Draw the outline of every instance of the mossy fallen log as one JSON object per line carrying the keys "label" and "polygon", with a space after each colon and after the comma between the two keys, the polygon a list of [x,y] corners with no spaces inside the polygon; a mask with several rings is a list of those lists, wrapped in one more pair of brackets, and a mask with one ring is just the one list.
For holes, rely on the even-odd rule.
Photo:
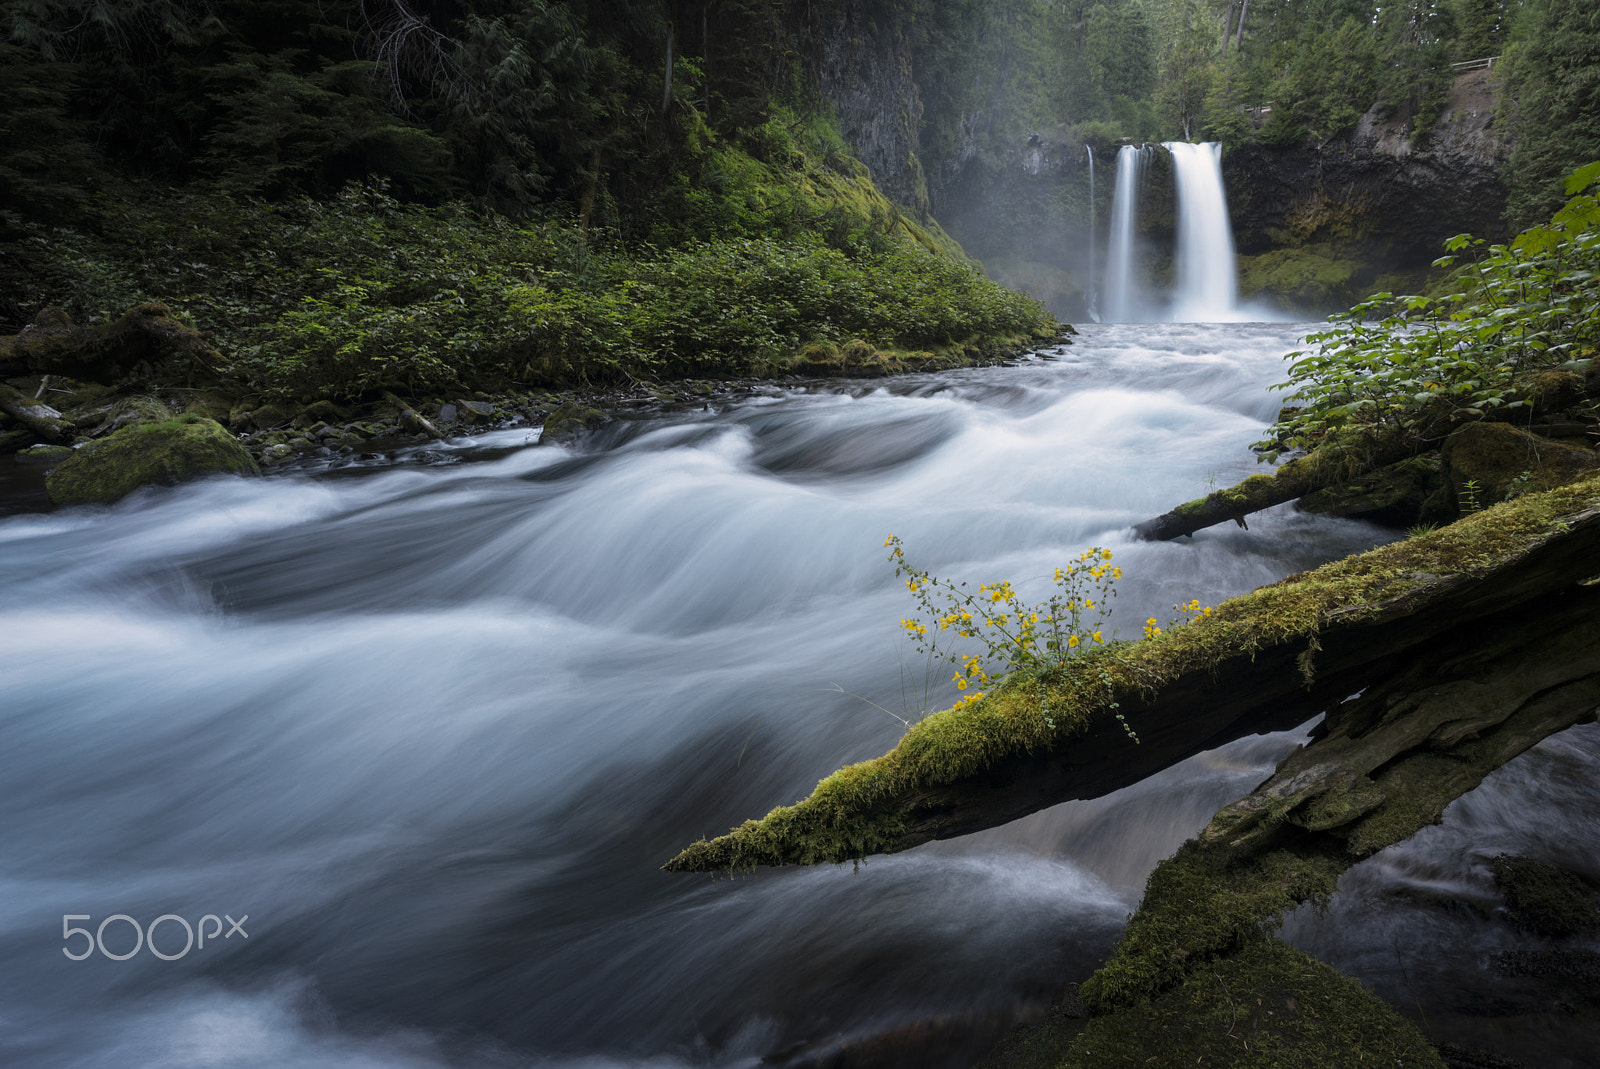
{"label": "mossy fallen log", "polygon": [[[1594,478],[1485,509],[1443,529],[1290,577],[1223,604],[1208,618],[1143,641],[1094,651],[1051,673],[1014,677],[981,702],[932,715],[914,726],[891,753],[843,769],[822,781],[808,798],[686,849],[666,864],[670,871],[705,871],[851,860],[991,827],[1065,800],[1096,797],[1139,780],[1189,755],[1244,735],[1293,726],[1365,689],[1384,695],[1433,664],[1503,663],[1501,636],[1590,593],[1577,585],[1600,571],[1600,478]],[[1518,748],[1484,742],[1467,770],[1461,752],[1441,757],[1441,745],[1477,745],[1493,728],[1470,702],[1457,714],[1443,690],[1400,722],[1419,735],[1394,734],[1387,765],[1376,753],[1343,752],[1336,724],[1385,714],[1363,701],[1338,714],[1300,760],[1338,751],[1351,775],[1312,775],[1276,801],[1267,825],[1239,810],[1235,838],[1281,825],[1289,813],[1329,834],[1339,816],[1350,816],[1348,839],[1358,853],[1402,837]],[[1581,706],[1585,677],[1547,683],[1547,688],[1572,686]],[[1554,731],[1554,721],[1535,708],[1524,715]],[[1487,685],[1468,681],[1456,688],[1469,695]],[[1140,735],[1136,746],[1126,734],[1123,717]],[[1431,775],[1442,793],[1418,786]],[[1572,665],[1589,664],[1574,650]]]}
{"label": "mossy fallen log", "polygon": [[216,371],[223,360],[197,331],[177,320],[169,307],[158,302],[137,305],[107,324],[89,327],[77,327],[61,309],[47,309],[16,336],[0,337],[0,374],[57,374],[88,382],[113,383],[122,381],[142,365],[148,366],[163,362],[190,372],[195,370]]}
{"label": "mossy fallen log", "polygon": [[1244,527],[1246,515],[1346,483],[1354,478],[1409,458],[1436,446],[1439,442],[1399,431],[1362,430],[1321,446],[1305,456],[1280,465],[1273,475],[1253,475],[1233,486],[1183,504],[1159,516],[1134,526],[1135,537],[1145,541],[1170,540],[1231,520]]}
{"label": "mossy fallen log", "polygon": [[46,404],[28,397],[9,385],[0,381],[0,410],[22,425],[32,434],[45,441],[60,444],[70,442],[76,433],[74,425],[63,417],[61,412]]}

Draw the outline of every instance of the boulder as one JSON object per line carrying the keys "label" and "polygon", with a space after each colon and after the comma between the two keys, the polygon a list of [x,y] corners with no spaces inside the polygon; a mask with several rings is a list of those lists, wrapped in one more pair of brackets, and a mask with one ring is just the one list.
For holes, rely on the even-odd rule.
{"label": "boulder", "polygon": [[1591,450],[1576,448],[1530,434],[1505,423],[1473,423],[1449,435],[1441,450],[1444,478],[1463,512],[1471,512],[1531,492],[1548,490],[1574,481],[1600,465],[1600,458]]}
{"label": "boulder", "polygon": [[176,483],[214,473],[257,475],[260,470],[244,446],[217,422],[190,413],[173,419],[127,426],[109,437],[83,445],[48,475],[45,485],[51,501],[59,506],[114,502],[144,485]]}
{"label": "boulder", "polygon": [[18,462],[46,465],[62,462],[74,455],[74,451],[70,448],[65,446],[45,444],[38,444],[22,450],[15,455]]}
{"label": "boulder", "polygon": [[602,411],[576,403],[568,403],[560,406],[546,418],[538,443],[539,445],[558,444],[570,444],[591,428],[607,421],[608,417]]}

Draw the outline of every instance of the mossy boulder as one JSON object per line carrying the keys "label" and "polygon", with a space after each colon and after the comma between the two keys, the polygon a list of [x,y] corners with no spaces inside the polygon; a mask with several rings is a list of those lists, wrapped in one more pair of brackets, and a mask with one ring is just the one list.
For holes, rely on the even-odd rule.
{"label": "mossy boulder", "polygon": [[1248,937],[1241,949],[1192,970],[1183,982],[1155,997],[1090,1018],[1057,1065],[1063,1069],[1136,1065],[1160,1067],[1237,1066],[1341,1069],[1362,1064],[1442,1068],[1444,1063],[1419,1030],[1357,981],[1275,938]]}
{"label": "mossy boulder", "polygon": [[1522,431],[1505,423],[1473,423],[1451,434],[1441,449],[1444,479],[1465,513],[1532,492],[1542,491],[1572,483],[1600,466],[1600,458],[1591,450],[1575,448]]}
{"label": "mossy boulder", "polygon": [[608,417],[600,410],[577,403],[568,403],[558,407],[546,418],[538,444],[570,444],[591,428],[607,421]]}
{"label": "mossy boulder", "polygon": [[1538,934],[1553,936],[1565,936],[1600,928],[1600,892],[1580,876],[1564,869],[1528,858],[1501,854],[1491,860],[1491,870],[1504,897],[1509,918],[1516,926]]}
{"label": "mossy boulder", "polygon": [[243,445],[218,423],[190,413],[173,419],[131,425],[104,439],[87,443],[51,472],[45,483],[51,501],[58,505],[111,504],[144,485],[172,484],[214,473],[257,475],[260,469]]}

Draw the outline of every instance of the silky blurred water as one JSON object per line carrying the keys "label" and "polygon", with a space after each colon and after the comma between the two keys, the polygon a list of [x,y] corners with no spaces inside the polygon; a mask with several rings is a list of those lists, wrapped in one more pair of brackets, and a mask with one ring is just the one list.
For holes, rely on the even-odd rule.
{"label": "silky blurred water", "polygon": [[[1063,559],[1092,544],[1113,549],[1125,574],[1116,606],[1124,635],[1190,597],[1208,604],[1390,537],[1373,526],[1279,510],[1175,544],[1131,544],[1129,525],[1256,470],[1248,449],[1282,400],[1268,391],[1301,327],[1277,325],[1103,326],[1019,366],[764,392],[739,401],[617,424],[575,448],[532,448],[526,428],[433,447],[434,463],[147,490],[118,505],[0,518],[0,623],[9,655],[0,716],[0,1061],[13,1066],[746,1066],[944,1019],[970,1040],[944,1045],[942,1065],[968,1065],[1000,1029],[1102,960],[1151,868],[1223,804],[1253,788],[1296,740],[1291,734],[1242,740],[1105,799],[1065,805],[997,830],[863,864],[714,880],[659,872],[677,848],[802,796],[830,770],[891,748],[906,717],[953,700],[895,626],[913,607],[881,548],[893,532],[920,566],[957,579],[1015,579],[1026,594]],[[67,960],[62,917],[108,918],[250,916],[244,930],[179,957]],[[118,920],[102,933],[111,954],[133,947],[133,928]],[[170,920],[157,935],[165,954],[182,949],[183,930]]]}

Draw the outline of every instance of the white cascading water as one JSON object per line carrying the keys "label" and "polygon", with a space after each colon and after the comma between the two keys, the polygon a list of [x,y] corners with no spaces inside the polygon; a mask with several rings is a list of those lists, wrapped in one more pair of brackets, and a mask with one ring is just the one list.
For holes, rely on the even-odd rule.
{"label": "white cascading water", "polygon": [[1085,145],[1088,158],[1089,188],[1089,240],[1087,281],[1085,298],[1090,318],[1097,322],[1102,321],[1098,305],[1096,248],[1097,214],[1095,168],[1093,147]]}
{"label": "white cascading water", "polygon": [[1135,248],[1139,197],[1149,148],[1127,145],[1120,148],[1118,154],[1107,265],[1102,289],[1104,319],[1110,322],[1132,322],[1142,318],[1145,308],[1143,287],[1137,271]]}
{"label": "white cascading water", "polygon": [[1173,157],[1178,199],[1177,275],[1172,320],[1179,322],[1219,322],[1237,319],[1237,263],[1221,170],[1221,144],[1216,142],[1197,144],[1170,142],[1164,144]]}
{"label": "white cascading water", "polygon": [[[1394,536],[1366,524],[1280,508],[1176,542],[1133,543],[1129,525],[1258,470],[1250,450],[1283,400],[1270,390],[1304,324],[1085,325],[1075,345],[1008,366],[806,388],[767,387],[739,400],[617,421],[586,443],[532,448],[530,427],[491,431],[355,466],[147,489],[112,507],[39,511],[38,471],[0,457],[0,615],[8,671],[0,709],[0,1062],[11,1069],[756,1069],[832,1065],[841,1047],[889,1036],[897,1065],[963,1069],[1030,1010],[1038,1014],[1106,957],[1154,864],[1265,777],[1298,739],[1292,732],[1238,740],[1102,799],[1065,803],[1003,827],[864,863],[717,880],[658,870],[683,845],[806,794],[823,775],[893,747],[907,718],[955,700],[950,669],[914,657],[897,622],[915,604],[884,556],[891,531],[919,566],[973,583],[1012,578],[1031,601],[1047,596],[1051,569],[1089,545],[1109,547],[1125,571],[1112,624],[1126,637],[1190,597],[1209,604]],[[1600,832],[1600,725],[1585,725],[1526,754],[1446,812],[1443,824],[1351,871],[1325,917],[1297,912],[1290,935],[1440,1026],[1544,1067],[1593,1044],[1586,1015],[1549,1013],[1558,996],[1524,978],[1513,992],[1537,1017],[1466,1016],[1511,997],[1481,960],[1516,937],[1497,915],[1485,855],[1526,852],[1588,869]],[[185,951],[182,926],[208,915],[241,917],[245,932]],[[141,950],[131,929],[168,917]],[[1440,899],[1490,904],[1447,911]]]}

